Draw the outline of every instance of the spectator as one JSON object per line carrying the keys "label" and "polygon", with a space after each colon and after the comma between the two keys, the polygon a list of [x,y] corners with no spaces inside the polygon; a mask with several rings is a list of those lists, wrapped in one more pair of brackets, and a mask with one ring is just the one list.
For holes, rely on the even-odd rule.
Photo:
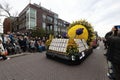
{"label": "spectator", "polygon": [[106,39],[104,37],[103,41],[104,45],[105,48],[103,49],[107,49],[108,48]]}
{"label": "spectator", "polygon": [[42,52],[43,51],[47,50],[45,48],[45,44],[42,40],[41,44],[42,48]]}
{"label": "spectator", "polygon": [[26,43],[26,39],[22,38],[24,37],[22,36],[21,35],[18,41],[19,44],[23,52],[26,52],[27,47]]}
{"label": "spectator", "polygon": [[35,52],[36,48],[35,46],[35,42],[36,41],[32,40],[30,42],[30,50],[31,52]]}
{"label": "spectator", "polygon": [[22,51],[20,47],[18,42],[15,42],[14,45],[16,55],[17,53],[21,53]]}
{"label": "spectator", "polygon": [[106,34],[105,37],[106,41],[110,36],[117,36],[118,28],[115,26],[114,26],[111,31]]}
{"label": "spectator", "polygon": [[41,42],[43,41],[40,40],[38,41],[37,42],[38,47],[37,45],[38,49],[39,50],[37,51],[42,52],[42,47]]}
{"label": "spectator", "polygon": [[5,50],[2,43],[2,40],[0,40],[0,58],[1,56],[3,60],[6,60],[11,58],[7,58],[5,54]]}
{"label": "spectator", "polygon": [[115,80],[120,80],[120,45],[119,47],[120,43],[120,33],[119,31],[118,36],[114,36],[109,38],[108,40],[109,44],[108,46],[109,46],[107,57],[107,58],[112,64],[113,72],[115,76]]}
{"label": "spectator", "polygon": [[[115,25],[111,30],[110,32],[106,33],[105,37],[104,41],[105,39],[104,43],[105,41],[104,46],[105,44],[105,49],[108,49],[108,40],[110,36],[116,36],[117,34],[118,29],[117,28]],[[106,54],[105,53],[105,55],[106,55]]]}
{"label": "spectator", "polygon": [[7,50],[9,55],[15,54],[15,48],[13,44],[12,44],[10,39],[9,38],[7,42],[6,42],[5,46]]}
{"label": "spectator", "polygon": [[[120,32],[118,35],[117,32],[118,34],[118,29],[115,27],[113,27],[111,32],[107,33],[106,37],[107,41],[108,48],[106,56],[108,61],[108,63],[112,64],[107,66],[111,69],[111,70],[108,71],[110,71],[108,76],[109,77],[113,79],[113,80],[116,79],[114,80],[119,80],[120,78],[120,46],[119,48],[120,42]],[[112,73],[111,71],[112,70]]]}

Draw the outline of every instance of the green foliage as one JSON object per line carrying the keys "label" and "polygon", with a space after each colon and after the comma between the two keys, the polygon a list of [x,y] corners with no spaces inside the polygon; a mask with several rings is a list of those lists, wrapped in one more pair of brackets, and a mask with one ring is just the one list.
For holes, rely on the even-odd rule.
{"label": "green foliage", "polygon": [[31,36],[33,37],[37,37],[35,36],[40,37],[46,36],[45,30],[41,28],[42,29],[35,29],[30,32],[32,32]]}
{"label": "green foliage", "polygon": [[78,54],[79,51],[78,50],[77,44],[75,43],[74,39],[69,39],[69,41],[67,47],[66,54],[73,55]]}
{"label": "green foliage", "polygon": [[72,55],[78,54],[79,51],[78,50],[77,45],[73,44],[75,45],[68,45],[67,47],[67,51],[66,49],[67,54]]}

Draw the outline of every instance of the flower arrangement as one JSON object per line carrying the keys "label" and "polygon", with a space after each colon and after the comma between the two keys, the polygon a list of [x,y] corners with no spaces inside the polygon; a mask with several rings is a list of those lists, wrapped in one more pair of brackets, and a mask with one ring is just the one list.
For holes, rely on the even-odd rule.
{"label": "flower arrangement", "polygon": [[[80,21],[76,21],[71,24],[68,28],[68,36],[71,38],[83,39],[86,40],[86,41],[90,47],[90,43],[94,40],[95,37],[94,30],[91,24],[89,23],[85,20],[78,20]],[[79,29],[83,28],[83,32]],[[77,35],[75,34],[79,34],[79,35]],[[80,34],[78,33],[82,33]]]}
{"label": "flower arrangement", "polygon": [[49,35],[49,39],[45,42],[45,44],[48,50],[48,46],[49,47],[51,42],[54,37],[53,35]]}
{"label": "flower arrangement", "polygon": [[73,55],[77,54],[79,52],[78,49],[77,45],[74,40],[75,39],[71,39],[71,37],[68,42],[66,53],[66,54]]}
{"label": "flower arrangement", "polygon": [[[78,24],[73,26],[68,30],[68,35],[70,38],[81,39],[85,39],[87,41],[89,33],[88,35],[88,31],[86,27],[82,25],[79,24],[78,26]],[[76,33],[77,31],[77,35]],[[79,33],[80,31],[80,35]],[[79,34],[79,35],[78,36],[78,34]]]}
{"label": "flower arrangement", "polygon": [[48,39],[45,43],[46,46],[49,47],[52,40]]}

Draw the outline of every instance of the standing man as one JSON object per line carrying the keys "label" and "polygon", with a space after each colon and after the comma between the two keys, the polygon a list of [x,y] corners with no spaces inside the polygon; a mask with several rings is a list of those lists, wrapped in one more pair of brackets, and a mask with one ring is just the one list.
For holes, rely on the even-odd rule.
{"label": "standing man", "polygon": [[107,40],[108,44],[108,48],[106,56],[107,56],[108,61],[110,61],[112,65],[113,74],[115,79],[116,80],[120,80],[120,31],[118,31],[113,34],[111,35],[113,36],[109,36]]}

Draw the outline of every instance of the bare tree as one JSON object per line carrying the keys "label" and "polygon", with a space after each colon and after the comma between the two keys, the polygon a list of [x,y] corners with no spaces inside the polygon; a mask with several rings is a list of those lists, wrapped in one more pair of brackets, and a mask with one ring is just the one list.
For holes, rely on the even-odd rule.
{"label": "bare tree", "polygon": [[[5,17],[10,18],[10,32],[12,29],[12,23],[14,20],[17,15],[18,17],[18,12],[17,11],[13,14],[11,16],[11,12],[10,11],[12,8],[9,3],[8,3],[4,1],[3,5],[1,2],[0,5],[0,17]],[[6,13],[7,14],[2,14],[2,12]]]}
{"label": "bare tree", "polygon": [[7,12],[7,15],[3,14],[0,14],[0,16],[11,17],[10,10],[13,8],[9,6],[11,5],[10,4],[5,2],[6,3],[2,4],[0,2],[0,8],[2,13],[3,10],[6,14]]}

